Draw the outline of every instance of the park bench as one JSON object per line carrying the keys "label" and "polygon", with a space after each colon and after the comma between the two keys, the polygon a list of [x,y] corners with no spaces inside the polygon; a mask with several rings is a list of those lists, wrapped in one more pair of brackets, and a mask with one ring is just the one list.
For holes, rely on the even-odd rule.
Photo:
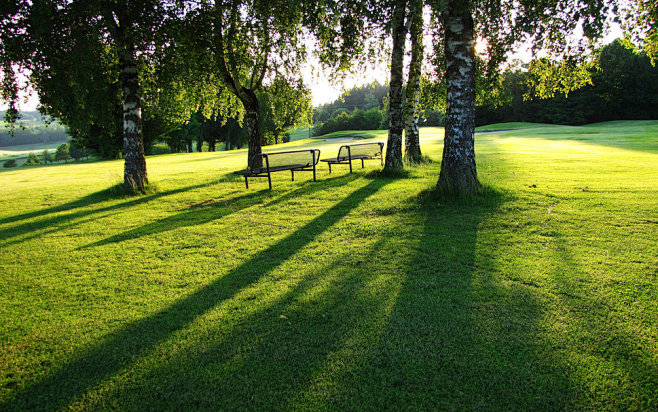
{"label": "park bench", "polygon": [[271,173],[281,171],[290,171],[293,182],[295,172],[302,171],[312,171],[314,182],[316,179],[316,166],[319,160],[320,154],[320,150],[316,149],[308,149],[304,150],[288,151],[282,152],[264,153],[257,155],[260,158],[254,160],[252,168],[250,168],[234,172],[236,174],[244,176],[246,188],[248,189],[248,177],[267,177],[270,191],[272,188]]}
{"label": "park bench", "polygon": [[361,143],[344,145],[340,147],[336,158],[323,159],[322,161],[327,163],[329,167],[329,173],[331,173],[331,166],[337,164],[349,164],[350,169],[350,173],[352,173],[352,160],[361,160],[362,168],[364,168],[364,160],[373,159],[380,159],[383,166],[383,155],[382,157],[384,143],[380,142],[372,142],[370,143]]}

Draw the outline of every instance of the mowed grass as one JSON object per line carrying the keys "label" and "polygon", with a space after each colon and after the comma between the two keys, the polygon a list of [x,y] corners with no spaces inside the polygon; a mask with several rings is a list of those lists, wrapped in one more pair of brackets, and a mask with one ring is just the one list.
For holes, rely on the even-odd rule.
{"label": "mowed grass", "polygon": [[[3,172],[0,211],[0,409],[143,410],[443,410],[447,409],[522,410],[657,410],[658,401],[658,122],[616,122],[580,127],[545,126],[476,135],[478,171],[486,193],[475,199],[443,199],[432,193],[440,167],[443,129],[421,129],[422,149],[436,162],[409,169],[404,177],[392,178],[378,175],[379,161],[371,161],[351,174],[337,166],[330,176],[323,164],[316,183],[309,174],[275,173],[273,190],[268,192],[266,179],[253,179],[247,191],[241,178],[230,173],[244,167],[246,151],[162,155],[148,159],[149,176],[158,192],[138,197],[117,197],[109,188],[122,180],[122,162],[103,162]],[[301,140],[266,150],[319,147],[323,157],[335,156],[340,143],[314,140]],[[385,141],[386,131],[375,131],[373,141]]]}

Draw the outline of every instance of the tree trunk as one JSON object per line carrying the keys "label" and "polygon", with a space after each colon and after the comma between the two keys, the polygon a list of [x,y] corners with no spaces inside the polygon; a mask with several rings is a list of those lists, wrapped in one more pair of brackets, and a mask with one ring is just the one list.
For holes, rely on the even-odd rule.
{"label": "tree trunk", "polygon": [[139,94],[139,83],[134,46],[121,47],[120,54],[120,74],[123,102],[123,118],[124,162],[124,184],[132,188],[143,191],[148,182],[144,150],[141,119],[141,102]]}
{"label": "tree trunk", "polygon": [[244,119],[248,136],[248,166],[250,169],[261,168],[262,159],[260,155],[262,152],[261,143],[262,145],[262,135],[260,125],[260,111],[258,98],[252,90],[246,90],[245,92],[246,98],[242,102],[246,111]]}
{"label": "tree trunk", "polygon": [[423,1],[419,0],[414,0],[410,8],[411,30],[410,28],[411,44],[411,59],[409,69],[409,77],[406,90],[406,110],[405,147],[406,145],[405,159],[410,162],[418,162],[422,156],[419,141],[419,128],[418,128],[420,108],[420,82],[422,71],[423,51]]}
{"label": "tree trunk", "polygon": [[474,30],[473,18],[467,2],[451,0],[444,18],[446,66],[447,96],[446,122],[444,143],[443,158],[437,188],[443,192],[461,194],[474,194],[480,186],[477,177],[474,147],[475,73]]}
{"label": "tree trunk", "polygon": [[385,170],[393,170],[402,169],[403,165],[402,158],[402,134],[404,127],[403,98],[402,88],[403,78],[403,62],[407,29],[405,25],[406,5],[406,1],[400,1],[396,3],[393,13],[393,25],[392,29],[393,41],[393,47],[391,59],[390,85],[389,100],[389,130],[385,162]]}

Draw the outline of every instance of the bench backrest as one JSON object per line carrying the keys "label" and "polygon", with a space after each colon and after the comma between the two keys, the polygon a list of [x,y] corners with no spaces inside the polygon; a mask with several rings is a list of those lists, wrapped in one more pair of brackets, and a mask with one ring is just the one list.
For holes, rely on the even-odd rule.
{"label": "bench backrest", "polygon": [[358,156],[366,156],[370,157],[379,156],[382,154],[384,144],[380,142],[374,142],[370,143],[364,143],[345,145],[341,146],[337,155],[338,160],[348,160],[350,155],[353,159]]}
{"label": "bench backrest", "polygon": [[254,162],[254,166],[259,166],[252,168],[252,172],[262,173],[267,171],[267,165],[271,168],[280,167],[289,167],[293,168],[306,167],[312,167],[318,163],[320,156],[320,149],[307,149],[305,150],[301,150],[281,152],[264,153],[259,155],[261,158],[261,162]]}

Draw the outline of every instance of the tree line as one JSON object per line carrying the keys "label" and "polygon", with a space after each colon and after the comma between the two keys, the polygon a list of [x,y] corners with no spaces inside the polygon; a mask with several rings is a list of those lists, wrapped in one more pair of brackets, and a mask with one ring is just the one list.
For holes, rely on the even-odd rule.
{"label": "tree line", "polygon": [[[45,143],[67,141],[69,138],[64,126],[53,120],[44,118],[37,112],[25,112],[21,114],[21,118],[14,130],[13,135],[9,133],[11,126],[3,124],[0,128],[0,146],[10,146]],[[0,110],[0,117],[4,117],[5,113]]]}
{"label": "tree line", "polygon": [[[581,87],[569,93],[540,98],[533,89],[535,73],[529,68],[537,62],[525,63],[517,62],[514,66],[503,71],[493,94],[496,98],[483,99],[476,105],[475,122],[476,126],[504,122],[529,122],[574,125],[616,120],[649,120],[658,119],[658,68],[651,64],[651,60],[646,53],[634,51],[619,38],[597,51],[595,60],[586,66],[588,81]],[[347,91],[334,102],[317,107],[314,112],[314,135],[322,135],[337,131],[350,130],[386,129],[388,125],[387,88],[377,83],[371,85],[359,86]],[[422,90],[420,106],[420,124],[426,126],[445,126],[445,110],[440,104],[436,107],[428,95],[442,92],[431,89],[436,86],[425,79],[423,86],[430,90]],[[370,98],[375,89],[381,89],[377,100]]]}
{"label": "tree line", "polygon": [[[526,40],[537,49],[548,50],[552,60],[542,69],[560,80],[543,75],[536,86],[539,91],[555,89],[568,92],[579,72],[570,70],[585,55],[590,43],[571,44],[570,34],[580,29],[588,39],[600,38],[611,14],[632,22],[630,36],[654,54],[656,5],[642,0],[631,0],[626,16],[614,0],[484,1],[365,0],[352,2],[267,0],[193,1],[141,0],[95,1],[9,0],[0,9],[0,66],[3,73],[1,95],[11,105],[5,118],[13,122],[18,116],[15,106],[19,91],[18,72],[23,71],[38,94],[42,111],[66,124],[74,139],[106,155],[121,146],[124,160],[124,184],[142,191],[148,183],[144,146],[192,121],[194,112],[223,124],[232,117],[245,127],[248,149],[247,166],[257,168],[264,137],[263,102],[276,110],[299,100],[297,93],[303,93],[300,70],[307,56],[306,35],[313,37],[319,62],[336,73],[345,72],[386,54],[390,67],[388,103],[388,137],[385,170],[402,169],[403,130],[408,161],[420,157],[418,134],[423,61],[428,63],[446,105],[446,128],[443,157],[437,187],[445,192],[474,193],[479,189],[473,143],[476,96],[499,80],[499,69],[515,45]],[[477,57],[474,46],[477,38],[487,39],[487,51]],[[277,141],[276,127],[286,123],[277,117],[270,136]],[[433,47],[428,53],[423,46],[428,35]],[[408,53],[411,60],[405,72],[402,58]],[[552,70],[553,61],[559,62],[565,70]],[[390,54],[383,53],[390,43]]]}
{"label": "tree line", "polygon": [[601,49],[594,64],[587,68],[589,80],[584,86],[571,92],[567,95],[556,95],[552,97],[542,98],[535,96],[532,86],[534,73],[526,68],[517,68],[506,70],[502,76],[500,101],[495,104],[478,106],[476,114],[476,123],[480,125],[501,122],[531,122],[576,125],[615,120],[658,120],[658,68],[651,64],[651,58],[645,53],[638,53],[623,44],[623,40],[616,40]]}

